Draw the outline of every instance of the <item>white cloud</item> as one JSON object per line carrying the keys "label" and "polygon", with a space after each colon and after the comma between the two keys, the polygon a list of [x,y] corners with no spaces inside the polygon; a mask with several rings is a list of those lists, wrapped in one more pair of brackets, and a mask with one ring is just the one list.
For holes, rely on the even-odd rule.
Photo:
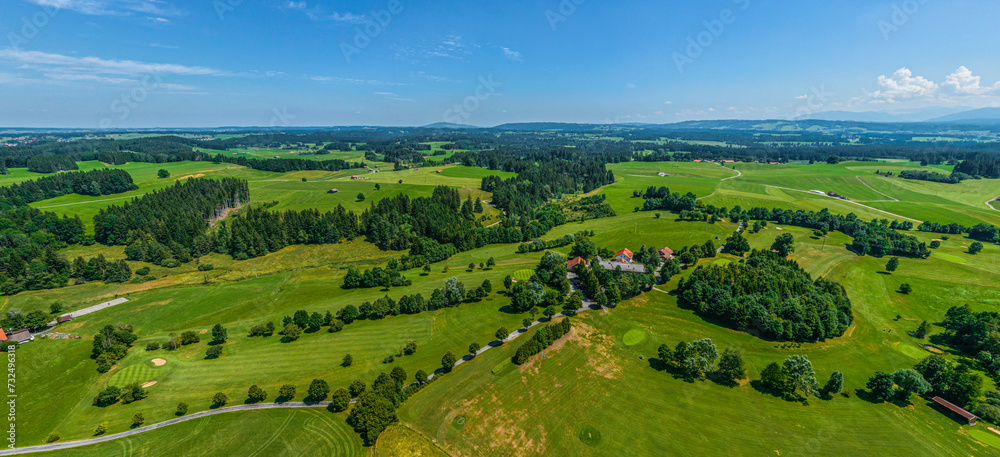
{"label": "white cloud", "polygon": [[511,60],[517,61],[521,61],[521,53],[517,51],[512,50],[509,48],[500,46],[500,48],[503,52],[504,56]]}
{"label": "white cloud", "polygon": [[127,15],[133,13],[140,13],[161,16],[177,16],[183,13],[164,0],[27,0],[30,2],[45,7],[70,10],[87,15]]}
{"label": "white cloud", "polygon": [[873,98],[890,102],[909,99],[931,97],[937,92],[939,86],[935,83],[921,76],[914,77],[912,71],[904,67],[895,72],[892,76],[879,75],[878,79],[878,83],[881,88],[871,94]]}
{"label": "white cloud", "polygon": [[179,49],[179,46],[169,45],[157,43],[150,43],[149,46],[151,47],[155,47],[165,49]]}
{"label": "white cloud", "polygon": [[126,60],[109,60],[96,57],[75,57],[35,51],[20,51],[8,48],[0,50],[0,60],[6,60],[20,64],[21,68],[37,70],[50,73],[59,73],[85,75],[129,75],[134,76],[153,73],[192,76],[205,75],[224,75],[221,71],[209,68],[171,64],[149,63]]}
{"label": "white cloud", "polygon": [[802,95],[794,97],[797,100],[804,100],[809,98],[809,95]]}
{"label": "white cloud", "polygon": [[326,83],[327,82],[332,82],[356,84],[393,86],[404,86],[407,84],[401,83],[369,79],[352,78],[342,77],[333,77],[329,76],[305,74],[301,76],[305,79],[313,81]]}
{"label": "white cloud", "polygon": [[665,101],[664,104],[666,105],[670,105],[674,103],[671,101]]}
{"label": "white cloud", "polygon": [[1000,88],[1000,81],[991,86],[985,87],[981,86],[981,77],[973,75],[970,69],[964,66],[960,66],[954,73],[947,75],[945,81],[942,86],[951,88],[956,94],[973,95],[981,95],[996,91]]}
{"label": "white cloud", "polygon": [[633,83],[627,83],[626,86],[627,89],[635,89],[637,86]]}
{"label": "white cloud", "polygon": [[286,6],[287,8],[292,9],[297,9],[302,10],[306,9],[307,5],[305,1],[296,2],[290,1],[289,1]]}

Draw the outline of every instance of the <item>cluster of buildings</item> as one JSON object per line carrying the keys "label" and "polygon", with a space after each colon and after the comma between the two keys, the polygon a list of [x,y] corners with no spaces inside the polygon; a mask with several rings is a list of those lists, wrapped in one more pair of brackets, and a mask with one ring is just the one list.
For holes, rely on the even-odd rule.
{"label": "cluster of buildings", "polygon": [[[627,272],[641,274],[646,273],[645,265],[638,263],[634,263],[634,253],[626,248],[616,252],[614,257],[611,261],[603,259],[599,256],[595,256],[595,260],[599,266],[607,270],[615,270],[620,268],[623,272]],[[567,270],[572,271],[579,264],[589,265],[588,261],[579,256],[572,259],[567,262]],[[673,252],[668,246],[658,250],[661,260],[664,261],[673,257]]]}
{"label": "cluster of buildings", "polygon": [[0,342],[4,343],[11,342],[21,344],[35,340],[28,329],[23,329],[15,331],[8,335],[0,328]]}

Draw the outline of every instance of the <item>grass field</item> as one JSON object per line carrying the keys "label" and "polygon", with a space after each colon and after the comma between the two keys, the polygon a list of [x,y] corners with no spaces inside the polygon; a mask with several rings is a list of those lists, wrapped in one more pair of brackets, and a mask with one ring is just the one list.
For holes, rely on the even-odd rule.
{"label": "grass field", "polygon": [[303,409],[266,410],[228,413],[200,418],[126,438],[64,451],[33,454],[40,456],[106,457],[111,456],[133,456],[156,457],[185,456],[285,456],[289,457],[308,456],[366,456],[367,452],[358,436],[345,422],[346,414],[332,414],[323,408]]}
{"label": "grass field", "polygon": [[[674,296],[654,290],[607,311],[581,313],[569,335],[524,366],[504,365],[519,345],[508,344],[482,354],[410,398],[398,413],[402,423],[389,429],[374,448],[365,451],[339,415],[322,410],[271,411],[225,414],[188,422],[132,438],[53,454],[60,455],[179,455],[198,445],[200,455],[612,455],[996,455],[989,437],[938,413],[916,396],[907,407],[869,403],[854,394],[874,372],[908,368],[931,351],[907,334],[923,320],[939,323],[948,307],[967,303],[978,311],[1000,307],[1000,250],[992,244],[976,257],[967,253],[968,240],[954,235],[926,260],[903,259],[894,274],[882,274],[887,259],[859,257],[847,249],[852,239],[835,231],[824,240],[801,228],[770,224],[763,232],[746,235],[753,248],[767,248],[778,234],[792,233],[797,251],[792,256],[810,273],[843,283],[854,305],[855,323],[842,338],[790,347],[716,325],[678,303]],[[118,285],[94,283],[4,297],[2,309],[41,310],[60,300],[72,310],[124,295],[130,302],[62,324],[57,330],[84,336],[79,340],[38,340],[18,350],[18,445],[40,444],[53,431],[66,440],[89,437],[97,423],[109,421],[109,434],[126,430],[134,413],[142,411],[148,424],[170,419],[179,400],[189,403],[191,412],[206,410],[212,393],[224,391],[233,403],[242,402],[251,383],[265,388],[272,402],[281,383],[297,384],[299,401],[312,378],[326,379],[334,389],[358,378],[368,382],[394,366],[381,361],[412,339],[419,351],[394,362],[412,375],[418,369],[435,370],[445,350],[464,355],[470,342],[489,344],[497,327],[518,328],[525,315],[508,312],[509,299],[499,292],[505,275],[527,281],[543,253],[516,254],[517,244],[486,246],[435,264],[429,276],[415,270],[403,273],[414,285],[389,290],[340,288],[347,267],[381,265],[402,253],[381,251],[361,239],[336,245],[292,246],[260,258],[240,262],[216,253],[202,258],[216,269],[200,273],[194,263],[171,269],[153,266],[154,282]],[[683,222],[671,213],[633,212],[643,202],[631,192],[662,185],[674,192],[697,194],[703,203],[853,212],[866,219],[889,217],[883,211],[944,222],[1000,222],[1000,216],[982,203],[1000,193],[991,179],[952,185],[876,177],[874,170],[921,169],[912,163],[868,163],[764,165],[735,163],[737,171],[714,164],[665,162],[609,164],[618,181],[592,193],[604,195],[619,216],[557,226],[544,239],[592,229],[596,245],[607,248],[680,247],[712,240],[718,245],[737,227],[730,222]],[[185,176],[240,176],[249,180],[254,201],[279,201],[277,209],[332,208],[339,204],[359,212],[376,200],[398,194],[428,196],[436,185],[456,186],[464,196],[489,198],[477,188],[488,170],[453,165],[364,175],[370,180],[351,181],[352,171],[269,173],[210,163],[124,164],[141,188],[134,195],[154,190]],[[706,337],[744,352],[751,380],[769,363],[797,353],[810,357],[822,384],[833,370],[843,371],[848,396],[791,403],[756,390],[751,383],[729,388],[710,381],[687,383],[661,370],[655,359],[657,346]],[[495,290],[487,299],[455,308],[350,324],[340,333],[305,333],[296,342],[280,343],[279,337],[247,338],[249,327],[302,310],[322,313],[381,297],[420,293],[426,298],[451,275],[474,287],[489,278]],[[101,375],[90,357],[90,336],[102,326],[119,322],[131,323],[140,339],[116,369]],[[145,344],[188,330],[205,331],[218,322],[229,329],[220,359],[204,360],[208,340],[173,351],[144,351]],[[105,385],[156,380],[148,398],[129,405],[91,406],[91,400]],[[91,215],[113,202],[71,195],[34,204],[64,214]],[[63,254],[124,258],[123,247],[74,246]],[[872,208],[813,194],[809,190],[835,191]],[[22,170],[12,170],[0,184],[39,176]],[[497,262],[495,269],[466,269],[492,256]],[[701,264],[726,264],[740,259],[722,254]],[[657,288],[670,292],[690,269]],[[172,170],[170,179],[155,178],[160,167]],[[896,292],[904,282],[914,286],[909,296]],[[339,366],[347,352],[355,358],[352,367]],[[168,361],[162,368],[149,364],[155,356]],[[938,236],[913,232],[924,242]],[[358,191],[366,194],[365,202],[355,202]],[[105,166],[91,161],[80,168]]]}

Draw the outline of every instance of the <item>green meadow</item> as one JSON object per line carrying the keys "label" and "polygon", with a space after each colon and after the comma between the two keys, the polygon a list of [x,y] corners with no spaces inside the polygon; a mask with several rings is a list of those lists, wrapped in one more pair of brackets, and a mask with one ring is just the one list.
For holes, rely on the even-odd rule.
{"label": "green meadow", "polygon": [[[691,268],[654,290],[606,310],[579,314],[569,335],[523,365],[490,372],[534,332],[476,357],[408,399],[398,412],[400,420],[368,450],[340,415],[322,409],[237,412],[201,418],[121,440],[43,455],[190,455],[196,446],[200,455],[916,455],[997,455],[997,440],[983,427],[970,428],[936,411],[915,395],[906,406],[870,403],[855,394],[874,372],[908,368],[931,352],[909,334],[921,321],[940,322],[949,307],[967,303],[979,312],[1000,306],[1000,249],[991,245],[978,255],[967,254],[969,240],[955,234],[927,259],[902,259],[896,273],[883,272],[887,259],[859,257],[846,248],[852,240],[837,231],[822,239],[805,229],[771,224],[759,233],[746,235],[753,248],[768,248],[778,234],[793,234],[796,259],[807,272],[843,283],[854,305],[855,322],[844,336],[819,343],[789,344],[762,340],[703,319],[669,293]],[[502,285],[505,275],[527,281],[543,253],[517,254],[517,244],[485,246],[434,264],[429,275],[415,269],[402,274],[414,282],[409,287],[342,290],[346,268],[382,265],[405,252],[387,252],[359,239],[335,245],[291,247],[245,262],[214,253],[199,260],[215,268],[200,272],[194,262],[171,269],[129,261],[133,270],[148,265],[156,279],[145,283],[111,285],[95,282],[4,297],[3,309],[37,310],[62,300],[70,311],[123,295],[131,301],[60,325],[58,331],[83,336],[78,340],[39,339],[18,350],[19,446],[41,444],[51,432],[65,441],[88,438],[97,424],[108,421],[108,434],[128,430],[133,413],[143,412],[147,424],[172,419],[177,402],[188,402],[191,412],[207,410],[213,393],[225,392],[233,405],[244,401],[250,384],[262,386],[273,402],[280,384],[295,383],[299,402],[312,378],[321,378],[337,389],[358,378],[368,383],[397,364],[411,377],[416,370],[434,371],[446,350],[462,356],[471,342],[487,345],[498,327],[519,328],[527,314],[510,313]],[[973,180],[954,185],[880,177],[874,171],[924,169],[914,162],[764,165],[665,162],[609,164],[618,181],[591,193],[605,196],[618,216],[564,224],[543,236],[547,240],[591,230],[594,243],[610,249],[670,246],[674,249],[711,240],[719,246],[737,227],[727,220],[714,223],[680,221],[675,213],[635,212],[643,202],[632,193],[654,185],[696,194],[702,203],[720,206],[759,206],[859,214],[864,219],[903,217],[965,224],[1000,223],[1000,214],[983,204],[1000,193],[995,180]],[[124,165],[140,189],[125,195],[97,198],[69,195],[32,204],[60,214],[79,214],[88,224],[100,208],[164,187],[186,177],[241,177],[250,181],[252,202],[278,202],[274,209],[332,209],[339,205],[360,213],[373,202],[396,195],[429,196],[437,184],[456,187],[464,197],[490,199],[478,186],[485,175],[514,175],[452,164],[358,175],[361,171],[268,173],[228,164],[186,163]],[[794,354],[808,355],[822,384],[835,369],[845,373],[845,395],[793,403],[757,390],[752,382],[729,388],[710,381],[686,382],[665,371],[654,361],[658,346],[708,337],[722,349],[732,347],[743,351],[752,381],[767,364]],[[472,288],[489,278],[494,292],[482,301],[436,311],[352,323],[337,333],[305,333],[296,341],[283,344],[278,336],[248,338],[249,327],[303,310],[322,313],[378,299],[420,293],[426,298],[453,275]],[[132,323],[139,338],[124,360],[108,373],[100,374],[90,356],[91,338],[104,324]],[[90,401],[104,386],[151,381],[148,398],[128,405],[93,406]],[[145,351],[145,345],[188,330],[203,332],[201,342],[174,350]],[[220,322],[230,333],[219,359],[205,360],[211,326]],[[68,247],[65,256],[124,258],[123,247]],[[410,340],[417,342],[417,353],[381,363]],[[13,168],[0,185],[41,176]],[[700,264],[726,264],[740,259],[721,254]],[[484,226],[499,220],[497,209],[487,205]],[[493,269],[467,268],[492,257],[498,262]],[[812,190],[839,193],[852,202],[815,194]],[[914,287],[908,296],[897,292],[903,282]],[[345,353],[353,355],[353,366],[340,366]],[[910,232],[928,243],[938,235]],[[161,167],[172,173],[166,180],[155,177]],[[106,166],[88,161],[81,170]]]}

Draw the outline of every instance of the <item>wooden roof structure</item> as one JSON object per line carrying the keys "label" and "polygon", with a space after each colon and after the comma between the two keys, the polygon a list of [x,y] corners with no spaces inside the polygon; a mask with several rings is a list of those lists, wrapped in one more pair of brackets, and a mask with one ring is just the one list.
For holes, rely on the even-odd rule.
{"label": "wooden roof structure", "polygon": [[978,418],[979,417],[962,408],[940,397],[934,397],[932,400],[938,404],[954,413],[959,415],[966,419],[970,425],[975,425]]}

